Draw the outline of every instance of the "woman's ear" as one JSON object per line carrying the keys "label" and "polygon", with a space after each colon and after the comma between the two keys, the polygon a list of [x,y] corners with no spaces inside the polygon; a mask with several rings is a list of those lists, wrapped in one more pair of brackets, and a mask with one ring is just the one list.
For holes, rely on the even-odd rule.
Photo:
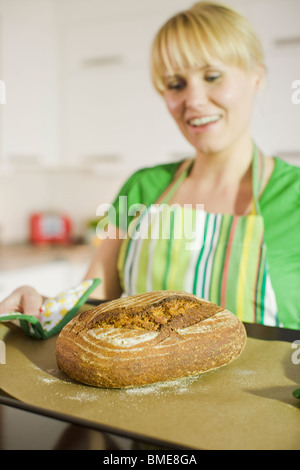
{"label": "woman's ear", "polygon": [[261,90],[264,86],[265,85],[266,71],[266,66],[263,64],[258,64],[257,66],[256,64],[254,75],[254,83],[257,91]]}

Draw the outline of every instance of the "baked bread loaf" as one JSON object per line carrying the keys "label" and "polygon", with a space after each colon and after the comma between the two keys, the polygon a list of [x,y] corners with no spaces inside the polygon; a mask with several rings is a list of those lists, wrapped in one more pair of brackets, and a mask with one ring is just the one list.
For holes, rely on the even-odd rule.
{"label": "baked bread loaf", "polygon": [[214,304],[187,293],[168,291],[157,291],[118,299],[101,304],[94,309],[83,312],[69,322],[60,332],[56,345],[56,357],[59,368],[74,380],[90,385],[108,388],[127,388],[172,380],[202,373],[226,365],[238,357],[244,349],[247,337],[244,325],[235,315]]}

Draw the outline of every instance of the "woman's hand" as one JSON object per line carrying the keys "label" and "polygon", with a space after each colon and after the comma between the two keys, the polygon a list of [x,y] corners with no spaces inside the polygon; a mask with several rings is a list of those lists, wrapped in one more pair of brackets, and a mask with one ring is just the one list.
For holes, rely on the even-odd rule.
{"label": "woman's hand", "polygon": [[29,286],[21,286],[13,291],[11,294],[0,303],[0,313],[8,313],[17,311],[25,314],[34,316],[40,319],[41,308],[44,298],[33,287]]}

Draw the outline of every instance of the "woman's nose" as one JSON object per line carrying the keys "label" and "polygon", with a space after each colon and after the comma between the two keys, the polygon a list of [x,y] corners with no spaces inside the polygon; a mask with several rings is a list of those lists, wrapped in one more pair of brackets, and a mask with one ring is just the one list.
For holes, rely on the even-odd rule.
{"label": "woman's nose", "polygon": [[195,108],[196,107],[200,107],[206,104],[208,100],[207,94],[207,90],[205,88],[204,84],[198,81],[193,81],[195,82],[190,82],[186,88],[186,106]]}

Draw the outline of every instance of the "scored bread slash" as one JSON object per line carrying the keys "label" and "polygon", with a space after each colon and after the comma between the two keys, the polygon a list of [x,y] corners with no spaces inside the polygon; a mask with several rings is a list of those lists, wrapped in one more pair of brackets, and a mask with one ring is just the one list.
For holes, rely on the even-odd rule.
{"label": "scored bread slash", "polygon": [[113,388],[127,388],[168,381],[199,374],[227,365],[238,357],[245,348],[247,337],[244,325],[234,314],[215,304],[188,293],[172,291],[156,291],[122,298],[101,304],[94,309],[83,312],[69,322],[60,332],[56,345],[56,357],[59,368],[73,379],[79,382],[98,387]]}

